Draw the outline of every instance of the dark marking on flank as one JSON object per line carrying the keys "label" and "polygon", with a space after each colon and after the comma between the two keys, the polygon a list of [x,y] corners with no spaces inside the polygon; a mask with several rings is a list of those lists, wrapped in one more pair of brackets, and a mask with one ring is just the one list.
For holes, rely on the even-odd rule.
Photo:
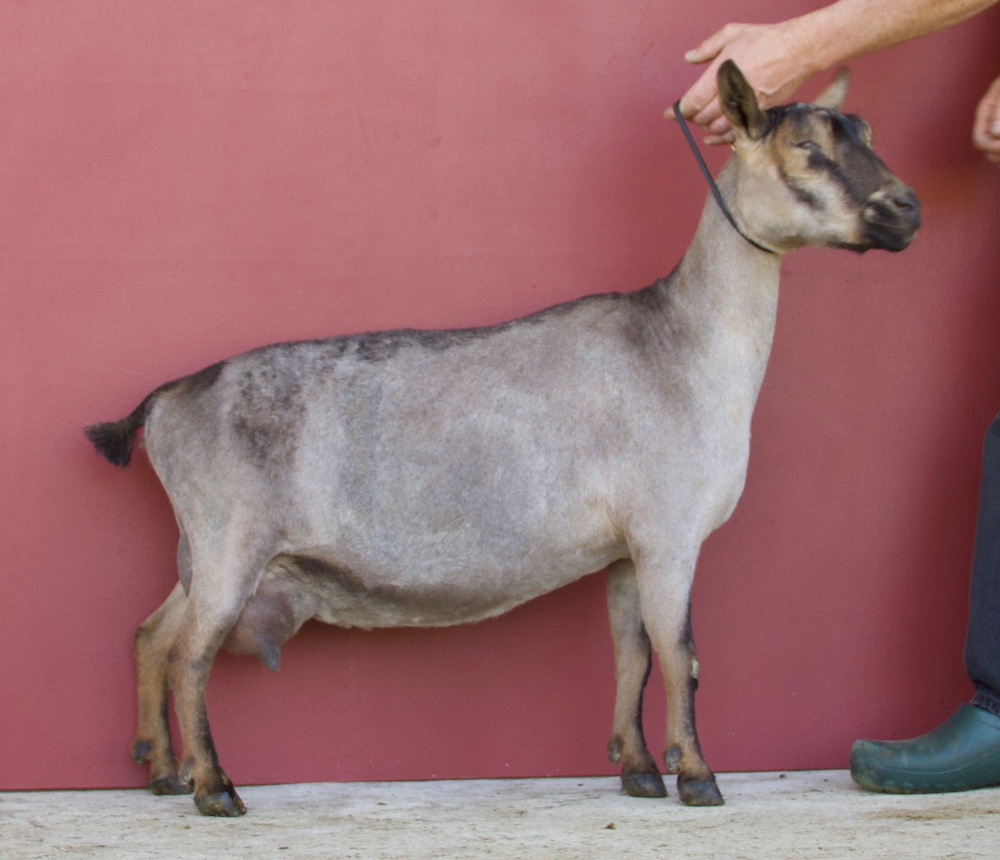
{"label": "dark marking on flank", "polygon": [[256,362],[245,367],[238,381],[238,396],[230,412],[230,421],[233,430],[251,461],[261,469],[270,466],[287,467],[295,454],[296,438],[305,410],[305,404],[300,396],[302,385],[301,372],[293,361],[283,360],[278,352],[270,362]]}

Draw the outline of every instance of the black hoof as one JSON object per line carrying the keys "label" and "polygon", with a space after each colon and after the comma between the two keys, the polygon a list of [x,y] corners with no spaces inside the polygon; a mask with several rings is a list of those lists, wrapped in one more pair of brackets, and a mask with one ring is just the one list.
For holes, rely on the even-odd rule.
{"label": "black hoof", "polygon": [[707,781],[692,781],[677,785],[681,801],[688,806],[719,806],[724,804],[724,800],[714,780]]}
{"label": "black hoof", "polygon": [[228,817],[237,817],[246,813],[246,807],[234,789],[229,789],[213,794],[196,794],[195,803],[200,813],[207,816]]}
{"label": "black hoof", "polygon": [[662,777],[657,773],[634,773],[630,774],[622,774],[622,786],[627,795],[634,797],[661,798],[668,795]]}
{"label": "black hoof", "polygon": [[193,791],[193,785],[191,781],[178,775],[169,775],[150,780],[149,787],[153,794],[158,796],[169,795],[180,795],[191,794]]}

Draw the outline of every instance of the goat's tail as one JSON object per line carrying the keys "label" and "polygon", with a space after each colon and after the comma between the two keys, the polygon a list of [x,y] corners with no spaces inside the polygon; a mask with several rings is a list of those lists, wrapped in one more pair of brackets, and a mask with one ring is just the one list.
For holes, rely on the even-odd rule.
{"label": "goat's tail", "polygon": [[127,466],[130,460],[136,436],[139,430],[144,424],[155,396],[161,392],[159,388],[146,397],[132,413],[120,421],[95,424],[85,428],[84,433],[98,451],[112,464],[121,467]]}

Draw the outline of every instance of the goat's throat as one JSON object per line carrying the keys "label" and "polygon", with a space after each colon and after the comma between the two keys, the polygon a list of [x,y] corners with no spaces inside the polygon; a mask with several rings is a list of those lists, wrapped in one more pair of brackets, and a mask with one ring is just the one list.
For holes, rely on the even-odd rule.
{"label": "goat's throat", "polygon": [[781,257],[760,251],[747,243],[732,227],[718,209],[714,200],[709,196],[697,231],[677,271],[674,285],[677,311],[683,316],[688,330],[698,332],[691,359],[701,364],[705,372],[721,380],[730,379],[734,384],[752,389],[749,393],[755,397],[763,378],[775,331]]}

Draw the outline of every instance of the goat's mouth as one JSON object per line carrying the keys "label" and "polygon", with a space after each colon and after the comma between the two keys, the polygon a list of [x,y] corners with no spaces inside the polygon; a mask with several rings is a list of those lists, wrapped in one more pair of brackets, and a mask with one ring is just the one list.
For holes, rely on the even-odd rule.
{"label": "goat's mouth", "polygon": [[905,249],[916,235],[921,225],[919,202],[911,190],[907,192],[871,199],[865,207],[862,215],[864,224],[862,232],[865,246],[895,252]]}
{"label": "goat's mouth", "polygon": [[918,232],[919,226],[919,218],[917,224],[893,225],[875,225],[867,224],[864,231],[864,249],[879,249],[894,252],[902,251],[909,245]]}

